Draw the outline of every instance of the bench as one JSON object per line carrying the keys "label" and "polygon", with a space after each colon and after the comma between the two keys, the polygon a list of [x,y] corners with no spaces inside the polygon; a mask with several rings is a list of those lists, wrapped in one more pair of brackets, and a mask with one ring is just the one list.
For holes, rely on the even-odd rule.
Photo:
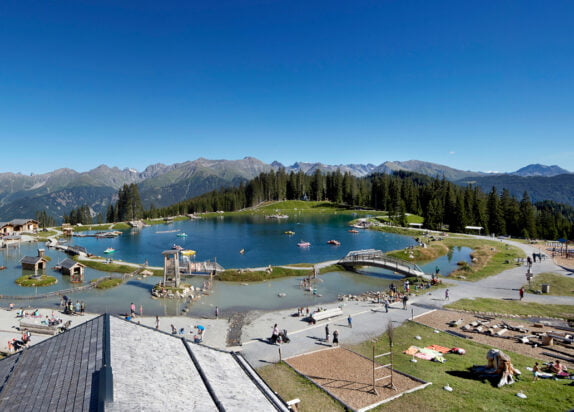
{"label": "bench", "polygon": [[296,412],[298,411],[298,408],[301,401],[299,398],[296,398],[286,402],[289,409]]}
{"label": "bench", "polygon": [[311,317],[314,321],[318,321],[342,315],[343,313],[342,309],[338,307],[332,309],[328,309],[324,311],[314,312],[311,316]]}
{"label": "bench", "polygon": [[59,333],[59,326],[52,326],[32,323],[21,321],[19,328],[20,331],[24,331],[26,330],[35,333],[46,334],[51,335],[55,335]]}

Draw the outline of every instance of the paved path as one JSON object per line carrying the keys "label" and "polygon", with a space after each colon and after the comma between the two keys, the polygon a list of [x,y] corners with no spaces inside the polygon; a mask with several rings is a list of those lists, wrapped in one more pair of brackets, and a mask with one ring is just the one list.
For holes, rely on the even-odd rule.
{"label": "paved path", "polygon": [[[325,325],[329,324],[331,334],[334,329],[338,329],[341,344],[356,344],[380,335],[386,331],[389,321],[397,326],[412,317],[425,313],[434,308],[438,309],[449,303],[465,298],[483,297],[505,299],[518,299],[518,290],[526,281],[526,265],[517,266],[512,264],[511,268],[499,274],[476,282],[448,279],[450,301],[444,301],[445,289],[433,289],[430,293],[410,299],[407,311],[402,309],[402,303],[394,303],[387,314],[382,305],[364,302],[339,302],[321,306],[329,308],[341,306],[344,314],[340,317],[310,325],[300,318],[291,316],[297,309],[268,313],[252,314],[252,319],[243,328],[242,347],[238,348],[254,367],[258,367],[277,362],[279,358],[279,347],[284,358],[321,349],[331,345],[324,342],[325,334]],[[545,272],[551,272],[567,276],[574,276],[573,272],[556,265],[550,257],[540,262],[533,263],[532,271],[534,275]],[[524,301],[531,302],[574,305],[574,297],[526,294]],[[270,336],[275,322],[282,329],[287,329],[291,342],[280,346],[267,344],[266,340]],[[507,243],[520,248],[528,255],[540,250],[529,245],[503,240],[502,244]],[[347,326],[347,317],[351,313],[353,328]]]}

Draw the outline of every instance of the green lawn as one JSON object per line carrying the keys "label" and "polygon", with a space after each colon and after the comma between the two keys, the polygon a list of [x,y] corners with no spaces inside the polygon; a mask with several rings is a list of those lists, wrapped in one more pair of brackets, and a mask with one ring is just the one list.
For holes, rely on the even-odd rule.
{"label": "green lawn", "polygon": [[[571,381],[565,380],[542,380],[535,382],[526,367],[532,367],[536,359],[513,353],[507,352],[516,368],[522,371],[522,378],[513,385],[497,388],[487,381],[477,380],[468,371],[473,364],[483,365],[487,363],[486,354],[490,347],[444,333],[435,334],[433,329],[413,322],[408,322],[394,330],[394,367],[400,371],[432,383],[429,387],[403,396],[375,409],[377,411],[501,411],[509,410],[530,411],[565,411],[574,404],[574,391],[567,387]],[[258,372],[283,399],[288,400],[296,397],[301,399],[301,411],[343,411],[343,407],[310,382],[300,376],[284,363],[259,368]],[[417,363],[411,362],[411,357],[401,353],[412,345],[422,347],[434,344],[449,347],[460,347],[466,349],[466,355],[445,354],[447,362],[443,364],[419,359]],[[373,341],[369,341],[349,348],[367,357],[372,355]],[[374,341],[376,354],[388,351],[388,341],[385,334]],[[529,398],[521,399],[515,395],[521,390]],[[447,384],[453,388],[453,392],[448,392],[442,389]],[[416,340],[414,336],[420,336],[422,340]]]}
{"label": "green lawn", "polygon": [[[490,347],[444,333],[435,334],[431,328],[411,322],[406,324],[394,330],[395,368],[403,372],[434,383],[427,388],[404,396],[377,410],[464,411],[497,411],[506,410],[537,411],[566,410],[574,404],[574,391],[566,387],[571,381],[556,381],[550,380],[534,382],[526,367],[532,366],[536,360],[522,355],[508,352],[514,366],[523,372],[523,378],[511,386],[496,388],[489,383],[474,379],[468,370],[474,364],[483,365],[487,363],[485,356]],[[461,347],[467,350],[465,355],[446,354],[447,362],[443,364],[419,359],[417,363],[411,363],[411,357],[401,353],[411,345],[425,346],[436,344],[447,347]],[[367,356],[372,353],[372,342],[367,342],[352,349]],[[388,340],[382,336],[375,342],[377,354],[388,350]],[[519,390],[527,395],[528,399],[521,399],[515,396]],[[448,392],[442,389],[447,384],[453,388],[453,392]],[[414,336],[421,336],[421,340],[415,340]]]}
{"label": "green lawn", "polygon": [[133,266],[129,265],[125,265],[114,263],[107,263],[99,261],[95,261],[91,259],[79,259],[75,258],[73,259],[93,269],[105,272],[125,273],[129,273],[134,272],[137,268]]}
{"label": "green lawn", "polygon": [[108,289],[121,285],[124,281],[120,278],[113,278],[109,279],[105,279],[98,282],[97,283],[95,287],[102,290]]}
{"label": "green lawn", "polygon": [[251,271],[231,269],[223,271],[217,275],[217,279],[221,281],[248,282],[261,281],[285,277],[294,276],[306,277],[314,272],[312,270],[296,269],[290,269],[279,267],[272,267],[272,271]]}
{"label": "green lawn", "polygon": [[535,276],[531,281],[531,286],[527,283],[523,286],[528,292],[532,293],[536,291],[541,291],[542,287],[542,284],[547,284],[550,286],[548,294],[556,296],[574,296],[574,277],[569,277],[552,273],[542,273]]}
{"label": "green lawn", "polygon": [[50,286],[58,282],[55,277],[46,275],[41,275],[40,278],[34,278],[29,274],[27,275],[22,275],[14,281],[19,285],[25,287],[37,287]]}
{"label": "green lawn", "polygon": [[[445,306],[451,309],[493,313],[506,314],[512,314],[524,316],[556,317],[561,318],[570,319],[574,318],[574,305],[561,305],[541,304],[532,302],[528,302],[528,297],[526,296],[524,301],[514,300],[491,299],[487,298],[463,299]],[[518,291],[516,291],[516,297],[518,300]]]}

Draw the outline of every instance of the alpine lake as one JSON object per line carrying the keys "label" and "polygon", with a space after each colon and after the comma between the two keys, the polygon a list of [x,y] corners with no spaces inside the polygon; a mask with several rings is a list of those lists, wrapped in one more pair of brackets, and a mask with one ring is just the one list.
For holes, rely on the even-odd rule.
{"label": "alpine lake", "polygon": [[[350,251],[365,249],[377,249],[385,252],[415,246],[416,242],[412,237],[371,230],[358,229],[358,233],[349,233],[349,222],[356,216],[334,213],[290,215],[288,219],[267,219],[263,216],[226,216],[182,221],[123,231],[122,235],[115,238],[78,237],[68,238],[69,244],[85,247],[89,253],[127,262],[141,264],[147,261],[150,266],[163,267],[163,252],[176,244],[196,252],[192,259],[198,262],[209,260],[214,261],[226,268],[256,268],[303,263],[309,264],[341,259]],[[188,316],[212,316],[217,305],[222,313],[273,310],[295,307],[312,307],[323,303],[336,301],[340,294],[355,294],[386,289],[390,283],[401,284],[402,276],[389,271],[376,268],[365,268],[358,272],[335,271],[319,275],[316,285],[316,294],[301,289],[299,283],[310,271],[302,271],[300,276],[248,283],[215,281],[211,292],[188,307]],[[32,296],[82,286],[69,282],[69,276],[63,276],[52,268],[67,257],[64,253],[47,247],[42,243],[23,243],[18,246],[0,249],[0,266],[7,266],[0,273],[0,294],[6,296],[22,296],[31,297],[17,300],[1,299],[0,305],[5,306],[12,302],[17,307],[43,307],[56,309],[59,305],[61,297],[36,298]],[[144,315],[180,315],[186,303],[184,299],[155,299],[151,297],[151,289],[161,278],[152,276],[144,278],[130,278],[121,285],[107,290],[89,289],[67,294],[73,301],[84,300],[88,312],[127,313],[131,302],[143,307]],[[45,273],[58,279],[55,285],[44,287],[21,287],[14,282],[20,275],[33,272],[22,270],[20,260],[25,256],[37,256],[38,249],[45,249],[45,253],[50,259]],[[471,248],[457,247],[448,254],[419,267],[431,274],[437,265],[443,275],[453,272],[460,261],[470,262]],[[108,274],[86,267],[84,284]],[[205,276],[181,276],[184,282],[200,287],[206,279]],[[303,248],[296,245],[302,240],[310,242],[311,246]],[[326,243],[330,239],[338,240],[341,244],[337,246]],[[108,247],[116,250],[112,255],[103,254]]]}

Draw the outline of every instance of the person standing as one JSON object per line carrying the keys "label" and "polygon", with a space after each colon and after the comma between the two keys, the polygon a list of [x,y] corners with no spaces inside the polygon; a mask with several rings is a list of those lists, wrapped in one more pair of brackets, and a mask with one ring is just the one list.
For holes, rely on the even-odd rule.
{"label": "person standing", "polygon": [[325,337],[326,335],[325,340],[327,342],[329,342],[329,337],[330,333],[329,330],[329,326],[327,323],[325,326]]}
{"label": "person standing", "polygon": [[274,324],[272,332],[271,343],[276,344],[279,334],[278,324]]}
{"label": "person standing", "polygon": [[347,319],[348,323],[348,327],[351,328],[352,328],[352,318],[351,314],[349,314]]}
{"label": "person standing", "polygon": [[132,302],[130,305],[130,309],[132,317],[135,315],[136,311],[136,307],[134,303]]}
{"label": "person standing", "polygon": [[141,317],[143,317],[143,304],[140,304],[139,310],[140,316]]}
{"label": "person standing", "polygon": [[86,302],[82,301],[80,303],[80,311],[82,316],[84,315],[85,311],[85,303]]}
{"label": "person standing", "polygon": [[384,301],[384,306],[387,314],[389,311],[389,306],[390,304],[388,298],[385,298]]}
{"label": "person standing", "polygon": [[519,290],[519,296],[521,301],[523,300],[524,296],[524,292],[525,292],[523,287],[522,286]]}
{"label": "person standing", "polygon": [[402,302],[403,300],[403,309],[406,310],[407,310],[407,305],[408,299],[409,299],[407,294],[406,293],[403,297]]}
{"label": "person standing", "polygon": [[160,322],[159,318],[160,317],[156,315],[156,329],[159,329]]}
{"label": "person standing", "polygon": [[449,290],[448,287],[445,291],[445,300],[449,300]]}
{"label": "person standing", "polygon": [[215,318],[218,319],[219,315],[219,309],[217,305],[215,308]]}
{"label": "person standing", "polygon": [[338,338],[339,334],[338,330],[334,330],[333,333],[333,337],[332,346],[338,346],[339,342]]}

